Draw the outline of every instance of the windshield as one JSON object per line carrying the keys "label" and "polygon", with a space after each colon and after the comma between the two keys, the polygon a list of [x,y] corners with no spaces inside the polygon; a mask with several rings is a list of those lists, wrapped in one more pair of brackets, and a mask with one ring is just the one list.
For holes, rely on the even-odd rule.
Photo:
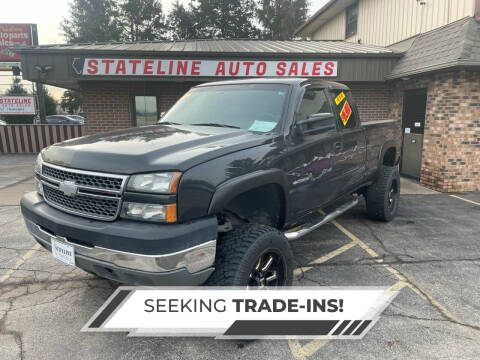
{"label": "windshield", "polygon": [[186,93],[167,113],[159,123],[166,123],[184,125],[213,126],[220,126],[236,128],[266,133],[275,130],[280,122],[289,85],[277,84],[243,84],[239,85],[225,85],[195,88]]}

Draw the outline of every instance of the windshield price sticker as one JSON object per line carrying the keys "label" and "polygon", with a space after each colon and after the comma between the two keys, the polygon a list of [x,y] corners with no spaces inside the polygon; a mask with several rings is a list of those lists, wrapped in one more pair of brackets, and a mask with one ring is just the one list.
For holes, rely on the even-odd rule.
{"label": "windshield price sticker", "polygon": [[344,104],[340,113],[340,117],[344,126],[346,126],[347,123],[351,115],[352,111],[348,102],[347,100]]}
{"label": "windshield price sticker", "polygon": [[345,97],[345,95],[343,91],[334,99],[337,106],[340,104]]}
{"label": "windshield price sticker", "polygon": [[360,339],[373,327],[382,312],[399,292],[383,287],[353,287],[337,288],[319,287],[315,288],[297,287],[290,287],[273,290],[248,290],[236,288],[165,288],[119,287],[116,291],[88,322],[81,331],[122,332],[129,332],[131,336],[204,336],[220,338],[241,338],[245,339],[264,338],[286,338],[291,337],[337,339]]}

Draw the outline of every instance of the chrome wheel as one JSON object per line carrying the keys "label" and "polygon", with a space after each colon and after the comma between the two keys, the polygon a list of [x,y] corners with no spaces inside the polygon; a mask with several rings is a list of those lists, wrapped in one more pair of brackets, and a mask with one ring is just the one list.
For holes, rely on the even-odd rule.
{"label": "chrome wheel", "polygon": [[247,287],[253,287],[268,288],[281,286],[285,285],[286,274],[285,271],[286,267],[285,262],[282,256],[274,251],[268,250],[261,255],[254,264],[253,268],[249,275]]}
{"label": "chrome wheel", "polygon": [[390,192],[389,190],[387,201],[388,205],[388,209],[392,212],[395,208],[398,196],[398,189],[397,182],[395,181],[393,181],[391,185]]}

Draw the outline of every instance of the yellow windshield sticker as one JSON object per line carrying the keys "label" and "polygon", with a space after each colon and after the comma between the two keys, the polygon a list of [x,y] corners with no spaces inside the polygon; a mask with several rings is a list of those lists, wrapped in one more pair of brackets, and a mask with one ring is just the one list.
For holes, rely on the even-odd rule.
{"label": "yellow windshield sticker", "polygon": [[337,106],[340,104],[345,97],[345,95],[343,91],[335,98],[335,102]]}
{"label": "yellow windshield sticker", "polygon": [[348,101],[346,101],[340,113],[340,117],[344,126],[346,126],[347,123],[351,115],[352,111],[350,106],[348,103]]}

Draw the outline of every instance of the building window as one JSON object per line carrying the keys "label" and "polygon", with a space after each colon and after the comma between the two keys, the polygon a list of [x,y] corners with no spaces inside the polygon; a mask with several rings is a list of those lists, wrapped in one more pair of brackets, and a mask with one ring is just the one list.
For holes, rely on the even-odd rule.
{"label": "building window", "polygon": [[357,34],[357,30],[358,8],[358,3],[355,3],[347,8],[346,11],[346,39],[356,34]]}
{"label": "building window", "polygon": [[135,96],[134,103],[135,101],[135,126],[144,126],[156,124],[158,120],[157,100],[156,96]]}

